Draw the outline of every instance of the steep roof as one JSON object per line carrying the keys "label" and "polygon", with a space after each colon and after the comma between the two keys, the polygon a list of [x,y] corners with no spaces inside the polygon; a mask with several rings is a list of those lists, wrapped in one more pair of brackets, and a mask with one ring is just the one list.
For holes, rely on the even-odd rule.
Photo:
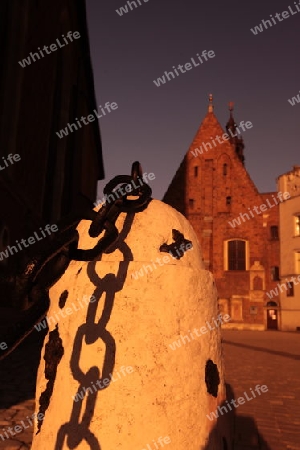
{"label": "steep roof", "polygon": [[[214,113],[208,111],[202,122],[199,127],[191,144],[187,153],[191,153],[193,158],[195,156],[192,152],[199,148],[200,151],[203,150],[202,154],[210,150],[205,150],[210,146],[204,144],[211,144],[213,149],[221,145],[226,145],[228,151],[228,146],[232,147],[230,143],[227,139],[223,144],[219,144],[215,138],[219,135],[220,139],[225,132],[223,129]],[[213,140],[217,144],[215,147]]]}
{"label": "steep roof", "polygon": [[[226,132],[222,127],[213,111],[212,96],[210,96],[210,101],[207,112],[197,131],[191,144],[183,159],[164,196],[163,201],[171,205],[184,215],[185,211],[185,195],[187,183],[187,163],[195,158],[206,159],[214,159],[218,154],[227,153],[237,164],[242,166],[244,176],[254,193],[259,195],[258,191],[237,153],[231,134],[229,139],[224,136]],[[239,136],[236,140],[243,141]],[[232,118],[232,108],[229,116]]]}

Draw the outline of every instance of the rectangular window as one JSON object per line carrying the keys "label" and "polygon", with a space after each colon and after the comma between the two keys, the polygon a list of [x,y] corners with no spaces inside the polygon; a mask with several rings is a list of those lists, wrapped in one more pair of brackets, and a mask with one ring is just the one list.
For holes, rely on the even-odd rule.
{"label": "rectangular window", "polygon": [[279,268],[278,266],[274,266],[272,267],[271,268],[271,280],[274,281],[278,281],[280,280],[279,275]]}
{"label": "rectangular window", "polygon": [[189,199],[189,206],[192,210],[194,207],[194,199]]}
{"label": "rectangular window", "polygon": [[198,177],[198,166],[195,166],[194,169],[194,176],[197,177]]}
{"label": "rectangular window", "polygon": [[295,272],[296,274],[300,274],[300,251],[296,251],[298,252],[295,252]]}
{"label": "rectangular window", "polygon": [[228,244],[228,270],[246,270],[246,242],[241,240],[235,240],[233,241],[229,241]]}
{"label": "rectangular window", "polygon": [[278,240],[279,238],[278,230],[278,226],[272,226],[270,227],[271,239],[274,240]]}
{"label": "rectangular window", "polygon": [[286,293],[287,297],[293,297],[294,295],[294,283],[292,282],[288,282],[287,285],[287,289]]}

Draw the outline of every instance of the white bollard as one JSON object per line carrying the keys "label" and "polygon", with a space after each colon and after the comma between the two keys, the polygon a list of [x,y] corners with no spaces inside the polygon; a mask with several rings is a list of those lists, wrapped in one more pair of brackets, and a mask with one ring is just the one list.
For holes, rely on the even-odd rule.
{"label": "white bollard", "polygon": [[[50,291],[51,305],[48,315],[49,332],[45,339],[38,373],[36,395],[36,412],[43,421],[36,424],[32,450],[90,449],[95,450],[155,450],[163,448],[177,450],[223,449],[223,436],[216,428],[216,421],[207,418],[225,399],[224,376],[216,291],[211,273],[205,270],[200,247],[192,227],[180,213],[160,201],[152,200],[145,210],[134,215],[122,213],[116,223],[120,234],[118,242],[111,253],[103,255],[101,261],[87,262],[72,261],[64,274]],[[159,251],[162,245],[174,242],[172,229],[182,233],[185,239],[192,242],[192,248],[186,248],[183,256],[177,260],[168,253]],[[78,247],[84,249],[93,248],[100,238],[93,239],[88,235],[89,221],[82,221],[78,227],[80,238]]]}

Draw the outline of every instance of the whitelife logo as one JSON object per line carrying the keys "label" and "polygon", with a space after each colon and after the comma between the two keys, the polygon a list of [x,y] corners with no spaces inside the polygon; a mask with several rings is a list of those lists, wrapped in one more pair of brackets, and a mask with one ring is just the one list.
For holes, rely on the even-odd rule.
{"label": "whitelife logo", "polygon": [[7,349],[8,347],[6,343],[5,342],[1,342],[0,345],[0,350],[4,350],[3,351]]}
{"label": "whitelife logo", "polygon": [[[70,315],[74,312],[81,310],[77,308],[73,301],[71,305],[72,306],[66,307],[63,312],[63,310],[58,311],[58,313],[54,312],[54,316],[46,316],[46,318],[42,321],[33,326],[35,327],[35,328],[38,332],[44,329],[48,326],[49,327],[51,321],[53,321],[53,325],[55,325],[59,322],[60,318],[58,315],[59,313],[63,319],[67,317],[63,314],[66,313],[68,317]],[[88,303],[92,303],[96,301],[96,297],[92,295],[90,298],[88,295],[84,295],[82,299],[85,304],[85,306],[83,306],[80,300],[78,300],[78,304],[82,310]],[[74,311],[73,310],[74,307]]]}
{"label": "whitelife logo", "polygon": [[[80,121],[85,125],[87,125],[95,120],[97,116],[98,119],[102,117],[102,115],[99,115],[96,109],[94,109],[93,112],[96,115],[91,114],[87,116],[81,116],[80,120],[76,117],[75,119],[76,123],[71,123],[73,124],[68,123],[66,128],[62,129],[58,132],[56,132],[56,134],[60,139],[64,137],[69,135],[69,129],[71,133],[72,132],[78,130],[78,127],[82,128]],[[114,110],[118,108],[118,106],[116,102],[109,103],[111,102],[106,102],[106,103],[103,108],[106,108],[109,114],[112,110]],[[100,104],[99,107],[104,116],[107,114],[104,110]],[[75,129],[71,128],[74,127]]]}
{"label": "whitelife logo", "polygon": [[297,96],[298,97],[292,97],[292,99],[288,99],[288,102],[292,105],[290,106],[294,106],[297,102],[298,105],[300,102],[300,90],[299,93]]}
{"label": "whitelife logo", "polygon": [[[10,252],[10,256],[14,254],[13,250],[14,250],[16,254],[19,250],[23,250],[25,248],[29,247],[29,245],[33,245],[36,241],[39,241],[47,237],[47,236],[43,229],[40,226],[40,232],[41,230],[42,237],[41,237],[36,233],[38,232],[34,232],[34,237],[32,236],[28,238],[27,239],[28,244],[27,244],[25,239],[21,239],[20,243],[17,239],[15,243],[18,247],[17,249],[17,247],[13,245],[11,246],[7,246],[6,250],[1,252],[0,253],[0,261],[2,261],[3,257],[8,258]],[[45,231],[48,233],[48,237],[51,233],[59,231],[57,225],[51,225],[51,227],[48,223],[45,227]],[[22,249],[22,245],[24,246]]]}
{"label": "whitelife logo", "polygon": [[110,194],[108,195],[106,194],[101,200],[97,200],[94,204],[95,208],[96,207],[105,203],[110,203],[111,201],[113,202],[120,198],[120,195],[125,196],[126,194],[130,194],[133,190],[138,188],[142,186],[144,183],[148,184],[147,179],[147,178],[151,181],[155,179],[155,174],[151,172],[151,173],[147,174],[145,171],[142,175],[142,178],[138,177],[136,181],[139,185],[136,185],[133,179],[132,182],[127,184],[124,188],[125,192],[123,191],[123,187],[121,186],[119,187]]}
{"label": "whitelife logo", "polygon": [[[38,50],[40,54],[30,52],[30,56],[18,62],[21,66],[23,68],[30,65],[32,61],[35,62],[37,57],[39,61],[42,57],[40,56],[45,57],[45,56],[42,50],[38,46]],[[74,39],[78,39],[81,37],[79,32],[76,31],[74,32],[69,31],[67,34],[68,39],[72,42],[73,42],[73,37]],[[50,54],[58,49],[57,45],[56,44],[51,44],[50,47],[50,51],[48,51],[48,46],[45,45],[43,48],[46,54]],[[65,44],[61,45],[60,39],[56,39],[57,44],[58,44],[59,48],[62,48],[69,44],[68,40],[66,39],[64,35],[62,35],[63,38],[65,42]]]}
{"label": "whitelife logo", "polygon": [[[44,414],[40,413],[36,414],[35,412],[30,418],[26,415],[27,422],[30,424],[25,424],[24,420],[18,422],[22,425],[16,425],[13,427],[7,427],[5,430],[3,427],[3,434],[0,434],[0,438],[1,438],[3,442],[5,439],[10,439],[10,437],[22,432],[23,430],[28,428],[33,425],[32,419],[36,421],[37,424],[39,420],[41,422],[44,418]],[[11,445],[8,445],[7,448],[12,448]],[[10,435],[7,435],[9,431]],[[2,436],[5,435],[5,438]]]}
{"label": "whitelife logo", "polygon": [[[281,13],[276,13],[274,18],[272,14],[271,16],[270,14],[271,20],[262,20],[262,24],[257,26],[256,25],[254,29],[250,29],[253,34],[256,35],[260,32],[261,32],[265,31],[263,27],[268,28],[268,26],[273,27],[271,26],[278,24],[276,23],[281,22],[285,19],[289,18],[292,15],[294,15],[300,12],[300,0],[299,3],[294,2],[294,3],[296,10],[292,10],[292,6],[288,6],[289,11],[284,11]],[[278,22],[276,22],[277,18]],[[280,16],[281,14],[282,18]],[[272,24],[273,21],[273,25]]]}
{"label": "whitelife logo", "polygon": [[[83,387],[84,388],[80,391],[74,396],[72,396],[73,400],[76,402],[83,399],[87,393],[92,394],[109,386],[111,382],[115,382],[122,378],[118,370],[114,375],[118,375],[118,379],[114,379],[112,374],[110,372],[109,377],[110,378],[98,379],[96,382],[98,388],[96,387],[94,382],[89,383],[93,386],[87,388]],[[134,370],[132,366],[121,366],[120,370],[125,378],[126,372],[129,374],[133,372],[134,372]]]}
{"label": "whitelife logo", "polygon": [[[215,328],[210,326],[209,322],[206,321],[206,326],[207,324],[208,329],[204,326],[203,325],[200,329],[194,328],[195,329],[191,333],[189,329],[189,331],[190,335],[183,335],[185,336],[180,335],[180,339],[179,339],[171,344],[169,344],[169,346],[173,351],[181,347],[181,344],[186,344],[188,342],[191,342],[191,337],[193,341],[194,339],[193,332],[194,332],[198,338],[199,337],[203,334],[206,334],[209,330],[211,331],[215,329]],[[213,317],[212,319],[217,328],[223,324],[223,319],[226,323],[227,322],[232,319],[231,318],[228,314],[225,314],[222,318],[222,314],[219,314],[217,318],[217,322]],[[198,332],[199,330],[200,334]],[[187,339],[187,342],[185,340]]]}
{"label": "whitelife logo", "polygon": [[[292,276],[290,280],[285,279],[286,283],[279,284],[281,283],[277,283],[277,287],[273,290],[273,289],[266,293],[266,294],[270,300],[271,299],[275,296],[276,298],[279,294],[279,292],[278,288],[279,288],[281,293],[283,293],[283,291],[282,287],[284,287],[286,292],[288,290],[288,286],[290,288],[292,287],[291,283],[295,284],[293,285],[298,285],[300,282],[300,274],[297,278],[293,276]],[[298,277],[298,282],[297,280]]]}
{"label": "whitelife logo", "polygon": [[[157,257],[155,261],[161,266],[170,262],[172,258],[177,259],[182,256],[182,254],[186,252],[191,249],[192,249],[192,243],[188,243],[186,244],[182,243],[179,248],[176,248],[176,252],[177,256],[173,256],[172,252],[171,251],[169,252],[170,256],[170,257],[166,255],[161,258]],[[153,270],[158,268],[152,259],[151,261],[153,268],[152,268],[150,264],[149,265],[145,264],[142,267],[139,271],[136,271],[130,276],[136,280],[140,277],[145,276],[143,275],[148,274],[148,270],[149,268],[152,274]]]}
{"label": "whitelife logo", "polygon": [[[274,205],[270,203],[269,199],[265,200],[268,205],[264,204],[260,205],[259,207],[255,206],[254,205],[253,209],[257,215],[261,214],[261,212],[267,211],[269,207],[270,209],[278,204],[278,202],[274,196],[273,194],[272,196],[274,201]],[[239,225],[241,225],[241,218],[244,222],[251,219],[247,213],[240,213],[240,217],[238,217],[228,222],[232,228],[234,228]],[[280,190],[277,195],[278,200],[281,202],[290,198],[290,194],[287,192],[282,193]],[[253,213],[249,207],[248,209],[252,218],[254,218],[255,217]],[[246,215],[246,219],[245,218]]]}
{"label": "whitelife logo", "polygon": [[[203,50],[201,56],[197,52],[197,56],[199,63],[196,62],[194,58],[190,58],[191,62],[192,60],[193,65],[189,62],[185,63],[185,65],[178,65],[177,68],[173,66],[174,71],[178,77],[181,73],[185,73],[190,70],[194,67],[201,66],[199,65],[204,63],[203,62],[202,57],[206,61],[208,61],[208,58],[213,58],[215,57],[215,53],[211,50],[207,52],[206,50]],[[160,87],[161,85],[166,83],[166,82],[171,80],[170,76],[171,74],[173,80],[175,77],[174,73],[171,71],[169,72],[165,71],[163,76],[154,81],[153,79],[153,83],[157,86],[155,87]],[[178,73],[177,69],[181,71]],[[184,66],[185,70],[183,68]]]}
{"label": "whitelife logo", "polygon": [[13,164],[15,163],[13,162],[17,162],[21,160],[21,158],[19,154],[14,154],[14,155],[10,153],[6,158],[4,157],[2,157],[4,165],[4,167],[3,168],[0,163],[0,170],[1,171]]}
{"label": "whitelife logo", "polygon": [[[227,400],[226,401],[227,405],[219,406],[215,412],[211,412],[210,414],[205,416],[211,421],[218,418],[219,416],[219,412],[222,416],[224,413],[223,411],[224,409],[226,414],[228,411],[226,407],[227,406],[231,412],[232,408]],[[245,401],[244,397],[240,397],[236,400],[233,399],[229,402],[236,408],[245,403]],[[268,392],[268,387],[265,385],[259,386],[261,385],[256,385],[255,390],[258,394],[260,396],[262,391],[262,393],[264,393]],[[249,398],[246,392],[244,392],[247,401],[250,401],[256,397],[251,387],[250,390],[253,396]],[[237,402],[238,404],[235,403]]]}
{"label": "whitelife logo", "polygon": [[[130,10],[134,10],[133,9],[132,5],[134,5],[134,8],[138,8],[137,1],[140,6],[142,6],[142,4],[140,0],[136,0],[136,1],[127,1],[127,5],[125,5],[116,10],[115,10],[118,14],[119,16],[123,16],[123,14],[125,14],[129,12],[128,7],[129,5]],[[147,3],[150,0],[142,0],[145,2],[143,3]]]}
{"label": "whitelife logo", "polygon": [[218,144],[222,144],[230,139],[230,137],[235,137],[239,135],[237,134],[241,134],[239,127],[244,131],[246,131],[246,129],[250,129],[254,126],[253,125],[250,121],[245,122],[241,121],[238,128],[237,126],[234,134],[230,128],[228,131],[228,133],[224,133],[221,137],[217,135],[213,138],[212,136],[211,138],[212,142],[202,142],[202,144],[198,147],[192,150],[191,151],[191,152],[195,158],[199,155],[203,154],[203,147],[205,151],[207,151],[213,149],[212,144],[213,144],[215,148],[217,145],[215,140],[217,140]]}
{"label": "whitelife logo", "polygon": [[164,438],[162,437],[157,438],[157,442],[156,443],[153,439],[154,446],[152,447],[153,444],[151,442],[151,445],[149,444],[144,448],[141,450],[160,450],[158,449],[165,447],[163,446],[171,443],[171,440],[169,436],[165,436]]}

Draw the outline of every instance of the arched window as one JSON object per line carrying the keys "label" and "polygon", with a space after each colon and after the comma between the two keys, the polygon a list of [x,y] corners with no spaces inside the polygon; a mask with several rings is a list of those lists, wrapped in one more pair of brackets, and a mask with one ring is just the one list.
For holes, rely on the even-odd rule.
{"label": "arched window", "polygon": [[255,276],[253,280],[253,290],[263,290],[263,281],[261,277],[257,276]]}
{"label": "arched window", "polygon": [[268,301],[266,306],[269,307],[278,307],[278,304],[274,301]]}
{"label": "arched window", "polygon": [[227,164],[225,164],[227,163],[223,164],[223,175],[226,176],[227,174]]}
{"label": "arched window", "polygon": [[248,253],[249,255],[248,241],[243,240],[239,239],[233,240],[225,241],[224,254],[224,262],[225,270],[229,270],[231,271],[235,270],[242,271],[248,270]]}

